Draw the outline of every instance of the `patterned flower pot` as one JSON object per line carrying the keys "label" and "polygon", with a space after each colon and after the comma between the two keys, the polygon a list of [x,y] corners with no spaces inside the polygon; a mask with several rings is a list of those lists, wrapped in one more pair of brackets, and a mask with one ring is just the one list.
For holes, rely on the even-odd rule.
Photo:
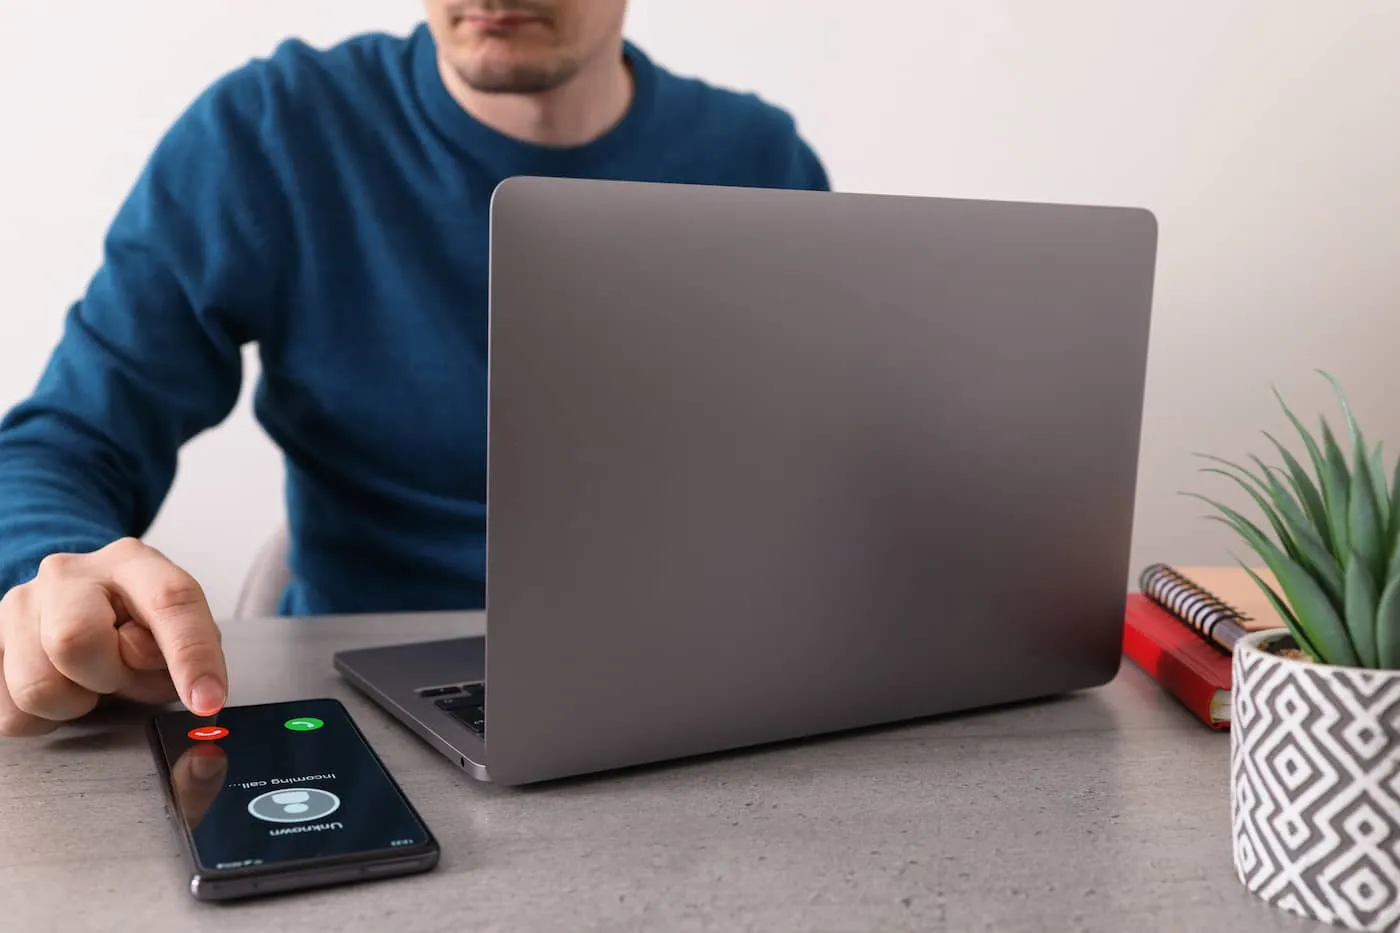
{"label": "patterned flower pot", "polygon": [[1280,908],[1319,921],[1358,930],[1400,930],[1400,673],[1333,666],[1292,659],[1281,655],[1295,644],[1285,629],[1251,634],[1234,649],[1231,739],[1231,776],[1233,855],[1238,878],[1249,891]]}

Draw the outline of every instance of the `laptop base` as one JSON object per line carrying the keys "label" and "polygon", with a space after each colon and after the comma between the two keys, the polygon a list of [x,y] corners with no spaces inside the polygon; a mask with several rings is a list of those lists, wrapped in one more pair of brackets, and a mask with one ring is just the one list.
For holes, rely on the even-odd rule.
{"label": "laptop base", "polygon": [[336,670],[362,692],[434,748],[477,780],[488,781],[485,741],[459,715],[446,700],[463,700],[472,686],[481,684],[485,673],[485,637],[478,636],[342,651],[333,656]]}

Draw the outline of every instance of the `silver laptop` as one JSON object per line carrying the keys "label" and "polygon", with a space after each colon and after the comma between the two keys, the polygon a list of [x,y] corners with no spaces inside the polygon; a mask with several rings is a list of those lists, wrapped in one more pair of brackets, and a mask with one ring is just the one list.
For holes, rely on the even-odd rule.
{"label": "silver laptop", "polygon": [[415,732],[476,777],[514,786],[1090,689],[1113,678],[1120,664],[1157,238],[1155,218],[1144,209],[516,177],[499,187],[492,202],[486,636],[340,652],[337,669]]}

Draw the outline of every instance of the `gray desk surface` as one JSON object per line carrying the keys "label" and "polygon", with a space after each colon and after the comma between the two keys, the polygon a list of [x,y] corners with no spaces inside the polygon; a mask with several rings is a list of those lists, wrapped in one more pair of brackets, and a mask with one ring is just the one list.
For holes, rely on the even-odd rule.
{"label": "gray desk surface", "polygon": [[330,653],[337,648],[481,630],[478,617],[429,615],[238,622],[224,627],[236,703],[333,695],[344,700],[444,845],[441,866],[431,874],[232,906],[201,905],[192,900],[137,719],[119,718],[71,727],[45,740],[0,741],[0,928],[7,930],[271,931],[658,930],[966,931],[1323,930],[1254,901],[1232,874],[1228,840],[1227,735],[1207,731],[1126,661],[1118,679],[1103,689],[1038,704],[524,790],[498,789],[474,783],[350,689],[331,669]]}

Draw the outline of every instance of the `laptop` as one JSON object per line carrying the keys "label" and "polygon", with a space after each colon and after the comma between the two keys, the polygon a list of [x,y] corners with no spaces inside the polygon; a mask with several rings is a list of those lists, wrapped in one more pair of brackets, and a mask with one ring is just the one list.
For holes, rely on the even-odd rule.
{"label": "laptop", "polygon": [[340,652],[334,663],[347,679],[473,777],[517,786],[915,720],[1085,690],[1111,681],[1120,665],[1157,240],[1155,217],[1143,208],[520,177],[496,190],[491,211],[486,635]]}

